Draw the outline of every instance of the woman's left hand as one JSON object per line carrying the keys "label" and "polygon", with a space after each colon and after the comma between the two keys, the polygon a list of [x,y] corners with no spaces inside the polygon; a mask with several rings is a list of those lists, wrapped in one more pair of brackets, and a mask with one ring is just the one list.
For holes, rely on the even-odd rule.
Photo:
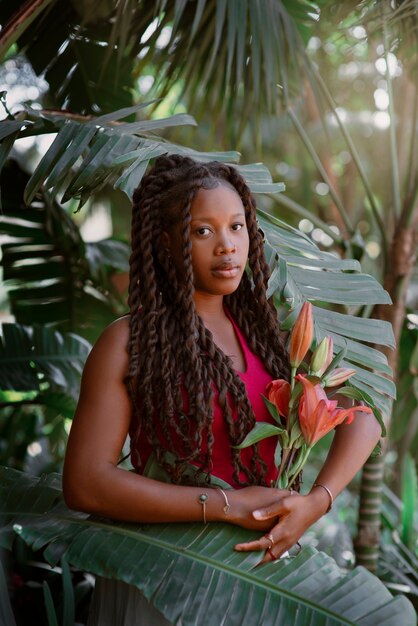
{"label": "woman's left hand", "polygon": [[265,520],[279,518],[277,523],[271,528],[270,532],[256,540],[235,545],[235,551],[264,551],[265,555],[261,563],[269,562],[276,559],[287,550],[296,544],[305,531],[327,511],[329,503],[326,493],[317,489],[306,495],[301,495],[295,492],[290,492],[289,496],[275,501],[269,506],[259,510],[253,511],[254,518],[258,520]]}

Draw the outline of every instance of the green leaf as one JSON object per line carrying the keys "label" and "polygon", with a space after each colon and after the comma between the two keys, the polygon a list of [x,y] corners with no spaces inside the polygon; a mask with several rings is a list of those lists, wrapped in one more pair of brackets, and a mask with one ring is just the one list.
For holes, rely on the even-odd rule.
{"label": "green leaf", "polygon": [[104,267],[109,267],[126,272],[129,270],[129,263],[130,247],[124,242],[112,239],[108,239],[86,244],[86,257],[90,266],[92,276],[99,277]]}
{"label": "green leaf", "polygon": [[54,141],[42,158],[31,177],[25,189],[24,198],[25,203],[29,205],[33,199],[36,193],[51,172],[55,165],[66,151],[70,143],[76,135],[78,129],[78,125],[71,121],[67,121],[57,135]]}
{"label": "green leaf", "polygon": [[39,479],[4,467],[0,473],[0,514],[2,521],[0,535],[4,542],[13,525],[20,537],[35,549],[44,549],[44,555],[50,563],[56,563],[64,555],[68,563],[95,574],[124,581],[135,586],[172,622],[179,620],[186,626],[196,625],[197,615],[210,615],[213,623],[226,623],[230,626],[239,626],[244,623],[280,625],[301,623],[301,619],[313,626],[348,626],[352,624],[368,626],[416,626],[415,610],[406,598],[399,596],[394,598],[379,580],[363,568],[357,568],[347,574],[342,572],[330,557],[311,548],[303,548],[297,557],[281,559],[277,562],[254,568],[261,556],[257,553],[239,553],[233,550],[235,544],[254,537],[254,533],[229,524],[211,523],[205,525],[193,523],[138,525],[93,518],[68,510],[62,501],[58,476],[53,475]]}
{"label": "green leaf", "polygon": [[418,509],[418,486],[417,473],[415,463],[410,453],[407,453],[404,459],[402,477],[402,500],[401,529],[401,539],[406,546],[412,550],[414,550],[416,542],[415,514]]}
{"label": "green leaf", "polygon": [[2,33],[0,48],[0,60],[3,60],[11,46],[18,41],[19,38],[32,23],[48,6],[54,0],[39,0],[32,5],[24,7],[26,10],[17,11],[8,24],[8,27],[6,33]]}
{"label": "green leaf", "polygon": [[[304,301],[309,300],[323,304],[334,303],[349,305],[356,302],[361,305],[391,302],[388,294],[372,277],[361,273],[360,267],[357,263],[346,265],[343,260],[336,260],[335,256],[321,250],[303,234],[276,218],[259,210],[258,215],[259,223],[266,237],[266,252],[272,272],[269,287],[269,296],[274,293],[282,330],[290,331],[296,320],[297,314]],[[389,413],[395,390],[393,382],[386,377],[391,374],[386,357],[375,349],[363,344],[368,343],[394,346],[395,342],[391,324],[381,320],[360,318],[316,305],[312,307],[314,324],[314,337],[317,344],[327,335],[333,339],[336,350],[346,348],[347,365],[356,369],[355,384],[371,397],[377,412]]]}
{"label": "green leaf", "polygon": [[268,423],[262,422],[257,422],[254,426],[252,430],[248,433],[242,442],[238,445],[233,447],[241,449],[251,446],[259,441],[272,436],[277,436],[285,432],[285,429],[278,427]]}
{"label": "green leaf", "polygon": [[74,626],[75,618],[75,610],[74,591],[71,578],[70,568],[64,558],[61,562],[62,571],[63,593],[63,618],[62,622],[63,626]]}
{"label": "green leaf", "polygon": [[0,345],[0,388],[5,389],[12,389],[22,391],[39,391],[41,383],[47,383],[52,390],[64,391],[74,399],[78,397],[80,380],[82,369],[91,345],[81,337],[68,333],[64,335],[51,328],[37,326],[30,328],[15,324],[3,324],[3,334]]}
{"label": "green leaf", "polygon": [[355,399],[361,402],[365,402],[372,410],[381,427],[381,436],[384,437],[386,436],[386,427],[381,415],[381,413],[377,409],[373,401],[372,397],[362,390],[352,384],[353,385],[348,386],[348,385],[338,390],[338,394],[347,397]]}
{"label": "green leaf", "polygon": [[95,118],[90,122],[87,123],[101,126],[117,121],[126,117],[128,117],[144,108],[153,104],[159,101],[159,99],[155,99],[145,103],[137,104],[133,106],[123,108],[101,116]]}
{"label": "green leaf", "polygon": [[48,626],[58,626],[58,621],[53,601],[52,596],[48,583],[45,581],[43,581],[43,592],[48,622]]}
{"label": "green leaf", "polygon": [[282,419],[275,404],[270,401],[269,399],[264,396],[262,396],[262,398],[269,411],[270,414],[279,425],[282,425]]}
{"label": "green leaf", "polygon": [[11,135],[15,135],[17,131],[21,130],[21,128],[27,123],[23,121],[12,120],[8,119],[1,120],[0,131],[0,142]]}
{"label": "green leaf", "polygon": [[9,596],[7,583],[5,574],[2,563],[0,560],[0,626],[16,626],[16,624],[11,605]]}
{"label": "green leaf", "polygon": [[197,126],[195,119],[191,115],[183,114],[176,114],[166,118],[161,118],[153,120],[146,120],[138,122],[128,123],[117,125],[112,128],[112,132],[120,134],[133,134],[150,132],[155,130],[178,126],[188,125]]}

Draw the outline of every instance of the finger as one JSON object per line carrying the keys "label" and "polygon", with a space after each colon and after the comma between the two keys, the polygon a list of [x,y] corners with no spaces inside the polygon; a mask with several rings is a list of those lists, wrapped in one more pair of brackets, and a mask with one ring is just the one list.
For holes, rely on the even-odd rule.
{"label": "finger", "polygon": [[282,557],[282,555],[286,553],[288,549],[286,546],[281,546],[277,543],[273,548],[269,549],[267,549],[263,558],[260,562],[260,564],[266,563],[273,562],[277,560]]}
{"label": "finger", "polygon": [[257,520],[265,520],[282,515],[288,511],[287,505],[285,507],[282,499],[281,501],[277,501],[268,506],[261,509],[258,509],[252,512],[253,517]]}
{"label": "finger", "polygon": [[267,547],[266,543],[261,540],[255,540],[257,541],[248,542],[235,545],[235,550],[240,551],[259,551],[266,550],[268,546]]}
{"label": "finger", "polygon": [[269,534],[265,535],[258,540],[255,540],[251,542],[247,542],[235,545],[235,549],[239,551],[257,551],[266,550],[272,547],[275,543],[274,538],[270,532]]}

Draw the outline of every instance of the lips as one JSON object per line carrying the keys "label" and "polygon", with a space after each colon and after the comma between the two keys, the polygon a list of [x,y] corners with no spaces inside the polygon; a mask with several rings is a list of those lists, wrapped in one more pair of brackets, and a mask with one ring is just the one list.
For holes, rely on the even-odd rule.
{"label": "lips", "polygon": [[213,275],[220,278],[233,278],[239,274],[240,270],[240,266],[234,263],[228,262],[223,262],[214,266],[211,270]]}

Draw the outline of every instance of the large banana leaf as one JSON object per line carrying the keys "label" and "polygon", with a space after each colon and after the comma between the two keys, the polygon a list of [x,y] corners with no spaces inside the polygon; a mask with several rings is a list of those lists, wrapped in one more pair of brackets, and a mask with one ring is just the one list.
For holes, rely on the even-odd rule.
{"label": "large banana leaf", "polygon": [[305,548],[294,558],[288,558],[254,569],[260,555],[233,552],[234,544],[254,535],[250,532],[228,524],[165,524],[145,525],[125,524],[94,518],[68,510],[62,502],[59,475],[36,478],[4,467],[0,471],[0,517],[2,521],[0,539],[3,547],[10,547],[13,536],[12,528],[35,550],[44,549],[44,555],[51,564],[57,563],[62,556],[71,564],[96,574],[119,579],[136,586],[172,622],[191,626],[198,623],[223,624],[227,626],[240,626],[244,623],[267,626],[293,624],[315,626],[359,625],[370,626],[412,626],[417,623],[413,606],[402,596],[393,597],[379,580],[361,567],[347,573],[342,572],[331,558],[311,548]]}

